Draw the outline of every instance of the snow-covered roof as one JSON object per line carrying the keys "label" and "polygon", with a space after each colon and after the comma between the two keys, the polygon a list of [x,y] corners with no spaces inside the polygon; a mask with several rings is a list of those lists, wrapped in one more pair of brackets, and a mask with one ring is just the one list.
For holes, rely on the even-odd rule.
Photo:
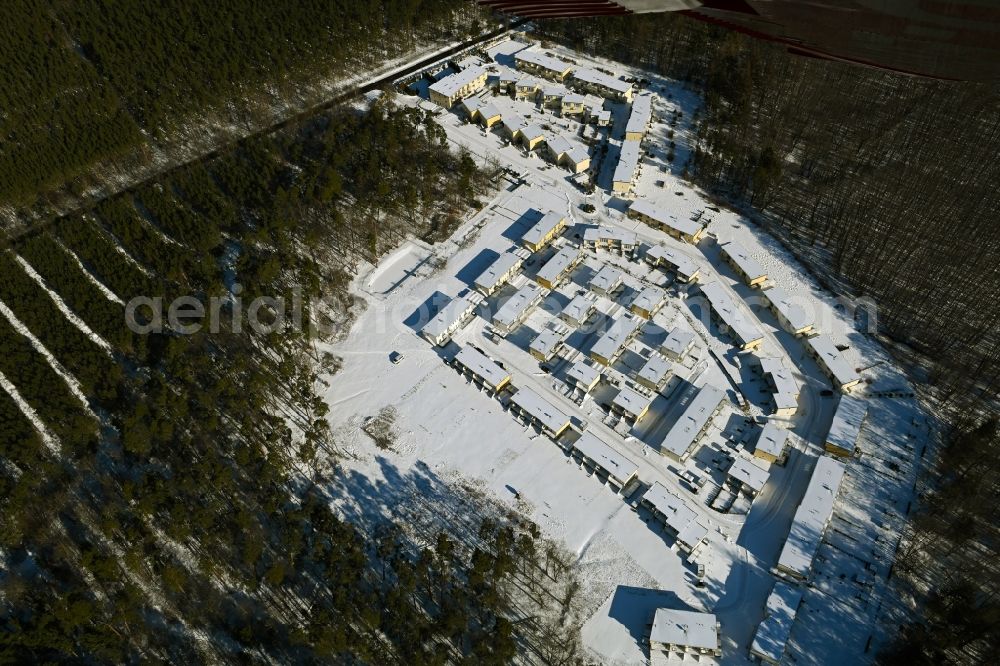
{"label": "snow-covered roof", "polygon": [[751,648],[751,653],[767,660],[771,663],[779,663],[783,656],[803,594],[799,588],[783,581],[777,581],[774,586],[766,602],[764,618],[756,630]]}
{"label": "snow-covered roof", "polygon": [[525,76],[517,80],[516,84],[515,84],[517,88],[528,88],[534,90],[542,86],[542,82],[537,79],[537,78],[529,76]]}
{"label": "snow-covered roof", "polygon": [[562,102],[564,105],[573,104],[585,104],[585,97],[582,95],[574,93],[569,93],[564,96]]}
{"label": "snow-covered roof", "polygon": [[756,444],[755,451],[761,451],[777,458],[781,457],[787,443],[789,431],[771,422],[767,422],[763,427],[760,435]]}
{"label": "snow-covered roof", "polygon": [[751,320],[751,316],[743,312],[719,283],[711,282],[701,286],[701,291],[708,301],[712,309],[743,347],[763,338],[763,334],[757,323]]}
{"label": "snow-covered roof", "polygon": [[441,79],[430,86],[429,90],[448,97],[454,96],[457,92],[470,83],[486,73],[482,67],[477,66],[473,66]]}
{"label": "snow-covered roof", "polygon": [[456,355],[454,360],[493,387],[497,387],[505,380],[510,378],[510,373],[472,346],[464,346]]}
{"label": "snow-covered roof", "polygon": [[539,138],[544,138],[545,132],[538,124],[532,123],[520,129],[523,136],[530,141]]}
{"label": "snow-covered roof", "polygon": [[582,361],[578,361],[571,366],[566,374],[578,384],[589,387],[600,377],[600,371],[594,367]]}
{"label": "snow-covered roof", "polygon": [[672,365],[670,361],[664,357],[654,353],[650,357],[639,371],[637,377],[644,380],[650,384],[658,387],[671,372]]}
{"label": "snow-covered roof", "polygon": [[522,264],[523,259],[513,252],[508,251],[502,254],[485,270],[475,279],[474,286],[489,290],[493,289],[500,281],[506,278],[511,271]]}
{"label": "snow-covered roof", "polygon": [[651,110],[652,96],[647,94],[643,94],[635,97],[632,103],[632,107],[630,116],[627,122],[625,130],[626,134],[631,133],[644,133],[651,118]]}
{"label": "snow-covered roof", "polygon": [[609,122],[611,118],[611,112],[608,110],[603,110],[597,110],[596,115],[599,122]]}
{"label": "snow-covered roof", "polygon": [[489,119],[502,115],[500,110],[491,102],[487,102],[479,107],[478,111],[481,117]]}
{"label": "snow-covered roof", "polygon": [[661,445],[661,451],[671,452],[676,458],[683,458],[695,441],[700,432],[706,427],[725,396],[724,392],[714,387],[706,385],[700,389],[688,405],[684,412],[669,430]]}
{"label": "snow-covered roof", "polygon": [[761,357],[759,360],[763,374],[768,377],[774,388],[773,399],[778,410],[795,409],[798,405],[799,385],[795,380],[790,369],[786,366],[780,358],[774,357]]}
{"label": "snow-covered roof", "polygon": [[493,315],[492,320],[495,324],[509,328],[522,319],[526,311],[537,303],[544,293],[542,288],[533,282],[527,282],[505,302],[503,306]]}
{"label": "snow-covered roof", "polygon": [[669,490],[659,482],[654,482],[644,495],[643,500],[653,506],[657,512],[663,515],[667,526],[677,534],[677,540],[692,549],[707,535],[707,528],[697,521],[697,513],[687,505],[684,500]]}
{"label": "snow-covered roof", "polygon": [[463,99],[460,105],[470,117],[484,104],[480,98],[473,96]]}
{"label": "snow-covered roof", "polygon": [[454,326],[466,316],[475,307],[473,303],[461,297],[456,297],[447,304],[430,320],[422,327],[421,331],[424,335],[437,339],[450,333]]}
{"label": "snow-covered roof", "polygon": [[613,401],[613,406],[618,407],[626,413],[635,416],[637,416],[647,409],[652,399],[626,386],[619,391]]}
{"label": "snow-covered roof", "polygon": [[574,447],[584,456],[593,461],[610,475],[621,483],[638,473],[638,467],[630,460],[621,454],[600,438],[588,430],[575,442]]}
{"label": "snow-covered roof", "polygon": [[625,245],[634,245],[637,241],[637,235],[635,232],[626,230],[619,227],[603,226],[589,227],[584,230],[583,239],[585,243],[595,243],[600,242],[615,241]]}
{"label": "snow-covered roof", "polygon": [[608,330],[594,345],[591,349],[591,354],[596,354],[605,359],[612,360],[641,325],[640,319],[627,315],[615,321]]}
{"label": "snow-covered roof", "polygon": [[662,304],[666,297],[666,292],[662,289],[653,285],[645,285],[631,304],[633,308],[640,308],[647,311],[651,311],[656,309]]}
{"label": "snow-covered roof", "polygon": [[808,343],[819,362],[832,377],[838,388],[848,386],[857,382],[860,378],[857,372],[845,359],[832,340],[829,335],[821,335],[807,339]]}
{"label": "snow-covered roof", "polygon": [[561,311],[560,315],[573,321],[581,321],[596,307],[593,300],[586,298],[585,294],[579,294],[572,299]]}
{"label": "snow-covered roof", "polygon": [[573,73],[572,78],[585,83],[602,87],[620,95],[628,92],[631,88],[631,84],[590,68],[579,68]]}
{"label": "snow-covered roof", "polygon": [[590,281],[591,288],[606,292],[614,289],[623,282],[623,272],[617,268],[609,264],[605,264]]}
{"label": "snow-covered roof", "polygon": [[520,115],[514,114],[503,115],[502,122],[503,127],[511,134],[513,134],[517,131],[527,126],[527,122]]}
{"label": "snow-covered roof", "polygon": [[718,624],[715,614],[661,608],[656,610],[650,636],[650,641],[661,644],[681,646],[699,650],[717,650],[719,645]]}
{"label": "snow-covered roof", "polygon": [[637,168],[640,156],[640,141],[631,140],[622,142],[619,160],[614,172],[613,182],[631,182]]}
{"label": "snow-covered roof", "polygon": [[697,263],[685,254],[677,250],[660,245],[655,245],[650,247],[646,254],[647,261],[651,263],[658,264],[663,263],[676,271],[681,279],[686,280],[699,271],[699,267]]}
{"label": "snow-covered roof", "polygon": [[550,355],[553,351],[562,341],[566,337],[567,331],[559,331],[550,327],[541,331],[531,342],[529,348],[530,350],[541,354],[546,357]]}
{"label": "snow-covered roof", "polygon": [[561,214],[554,212],[547,212],[539,221],[523,234],[522,239],[524,242],[536,245],[561,223],[564,218]]}
{"label": "snow-covered roof", "polygon": [[646,200],[640,199],[631,203],[630,210],[650,218],[659,224],[670,228],[685,236],[693,236],[702,230],[702,224],[691,220],[680,220],[662,208]]}
{"label": "snow-covered roof", "polygon": [[526,63],[545,70],[561,74],[572,68],[571,64],[556,58],[534,50],[526,49],[515,54],[515,63],[519,65]]}
{"label": "snow-covered roof", "polygon": [[530,388],[520,388],[512,398],[512,402],[522,410],[541,423],[545,428],[554,432],[558,432],[567,426],[570,420],[569,416],[557,408]]}
{"label": "snow-covered roof", "polygon": [[826,439],[828,444],[849,452],[854,450],[865,418],[867,414],[868,406],[865,400],[848,395],[841,395],[839,403]]}
{"label": "snow-covered roof", "polygon": [[660,346],[661,350],[667,353],[680,357],[693,343],[696,337],[693,332],[683,328],[675,327]]}
{"label": "snow-covered roof", "polygon": [[775,311],[776,309],[794,331],[811,328],[814,324],[814,319],[811,313],[800,304],[794,302],[789,294],[780,287],[773,287],[763,293]]}
{"label": "snow-covered roof", "polygon": [[550,283],[554,284],[568,270],[572,267],[579,257],[579,249],[575,246],[568,244],[564,246],[541,267],[537,274],[537,279],[546,280]]}
{"label": "snow-covered roof", "polygon": [[743,455],[738,455],[733,462],[728,471],[728,475],[733,478],[742,483],[756,493],[759,493],[765,485],[770,475],[769,469],[760,465],[751,458]]}
{"label": "snow-covered roof", "polygon": [[555,83],[550,83],[543,86],[543,97],[548,98],[557,97],[562,98],[569,93],[568,89],[563,85]]}
{"label": "snow-covered roof", "polygon": [[766,271],[756,259],[752,257],[745,247],[741,244],[735,241],[731,241],[720,245],[720,249],[731,262],[736,265],[739,269],[746,277],[746,279],[751,281],[759,278],[766,277]]}
{"label": "snow-covered roof", "polygon": [[547,145],[552,152],[558,156],[568,152],[573,148],[573,144],[565,137],[557,134],[547,140]]}
{"label": "snow-covered roof", "polygon": [[789,534],[778,560],[778,568],[801,578],[807,578],[814,557],[820,545],[826,525],[832,514],[834,505],[846,467],[838,461],[828,456],[820,456],[818,460],[802,500],[796,511]]}

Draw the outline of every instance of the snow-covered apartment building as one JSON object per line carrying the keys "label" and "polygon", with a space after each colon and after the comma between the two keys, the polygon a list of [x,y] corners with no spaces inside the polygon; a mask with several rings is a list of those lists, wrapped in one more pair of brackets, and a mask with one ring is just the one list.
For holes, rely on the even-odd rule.
{"label": "snow-covered apartment building", "polygon": [[634,92],[633,88],[630,83],[590,68],[579,68],[574,71],[567,83],[576,90],[593,94],[618,101],[631,102]]}
{"label": "snow-covered apartment building", "polygon": [[[721,656],[721,626],[714,614],[663,608],[659,608],[655,612],[650,634],[650,652],[678,653],[682,659],[684,654],[701,655]],[[652,659],[653,663],[658,663],[657,659]]]}
{"label": "snow-covered apartment building", "polygon": [[510,297],[497,311],[492,318],[492,326],[497,333],[503,336],[507,335],[516,329],[530,313],[532,309],[540,303],[547,292],[536,284],[528,281]]}
{"label": "snow-covered apartment building", "polygon": [[776,569],[778,573],[797,581],[805,581],[809,576],[814,558],[833,513],[834,506],[845,471],[844,464],[828,456],[820,456],[817,462],[802,500],[796,511],[788,537],[780,554]]}
{"label": "snow-covered apartment building", "polygon": [[450,340],[452,335],[460,329],[472,314],[476,304],[462,297],[455,297],[421,328],[421,334],[434,345],[440,346],[444,345]]}
{"label": "snow-covered apartment building", "polygon": [[754,455],[768,463],[783,465],[787,458],[790,447],[789,438],[789,431],[769,421],[763,427],[756,444]]}
{"label": "snow-covered apartment building", "polygon": [[768,307],[778,320],[783,329],[795,335],[811,335],[814,331],[814,319],[811,313],[802,305],[793,301],[790,295],[783,289],[779,287],[773,287],[763,292],[764,296],[768,303]]}
{"label": "snow-covered apartment building", "polygon": [[532,252],[536,252],[561,233],[565,226],[565,217],[558,213],[549,211],[539,221],[523,234],[521,241],[526,248]]}
{"label": "snow-covered apartment building", "polygon": [[666,301],[666,292],[662,289],[656,286],[646,284],[629,306],[632,312],[645,318],[650,319],[662,308]]}
{"label": "snow-covered apartment building", "polygon": [[774,416],[785,418],[792,416],[797,412],[798,408],[799,385],[793,377],[792,370],[787,367],[780,358],[772,357],[760,357],[758,363],[762,374],[772,394],[772,401],[774,405]]}
{"label": "snow-covered apartment building", "polygon": [[621,454],[599,437],[588,430],[573,444],[573,452],[585,465],[603,473],[622,490],[626,488],[638,478],[638,467],[630,460]]}
{"label": "snow-covered apartment building", "polygon": [[847,361],[828,335],[820,335],[806,339],[806,350],[817,362],[820,367],[832,382],[834,387],[844,392],[848,391],[861,382],[861,378],[856,371]]}
{"label": "snow-covered apartment building", "polygon": [[645,255],[646,262],[655,267],[674,272],[677,280],[683,283],[696,282],[701,270],[696,262],[680,251],[660,245],[656,245],[649,248]]}
{"label": "snow-covered apartment building", "polygon": [[599,226],[586,228],[583,235],[583,247],[595,251],[603,249],[617,251],[624,255],[631,255],[637,247],[637,233],[616,227]]}
{"label": "snow-covered apartment building", "polygon": [[868,407],[866,400],[848,395],[842,395],[823,446],[827,452],[842,457],[853,456],[857,448],[857,443],[867,415]]}
{"label": "snow-covered apartment building", "polygon": [[511,379],[511,374],[506,370],[472,346],[464,346],[453,359],[453,365],[464,375],[474,382],[490,391],[496,392],[508,385]]}
{"label": "snow-covered apartment building", "polygon": [[627,194],[631,192],[640,162],[641,152],[639,141],[626,141],[621,142],[619,160],[615,168],[612,185],[612,190],[619,194]]}
{"label": "snow-covered apartment building", "polygon": [[725,394],[722,390],[706,385],[699,390],[691,400],[678,420],[673,424],[661,444],[659,453],[682,463],[689,458],[697,443],[709,428],[715,416],[721,409]]}
{"label": "snow-covered apartment building", "polygon": [[582,255],[579,248],[573,245],[565,244],[539,270],[536,275],[536,280],[539,284],[548,289],[553,289],[566,280],[582,259]]}
{"label": "snow-covered apartment building", "polygon": [[751,315],[742,311],[719,283],[711,282],[701,286],[701,291],[708,302],[712,316],[718,323],[720,330],[729,335],[736,347],[743,351],[758,349],[763,342],[763,333],[757,323],[751,319]]}
{"label": "snow-covered apartment building", "polygon": [[681,550],[692,556],[706,538],[709,530],[698,519],[697,513],[686,504],[684,500],[669,490],[657,480],[644,494],[640,503],[645,508],[675,536],[678,545]]}
{"label": "snow-covered apartment building", "polygon": [[485,87],[487,78],[487,71],[481,67],[473,66],[443,78],[433,84],[429,88],[429,96],[431,101],[449,110],[459,99],[474,94]]}
{"label": "snow-covered apartment building", "polygon": [[521,388],[511,397],[510,408],[512,412],[525,422],[538,428],[545,434],[557,440],[563,432],[570,427],[570,417],[532,390],[527,388]]}
{"label": "snow-covered apartment building", "polygon": [[531,49],[523,49],[514,55],[515,66],[520,70],[552,80],[562,82],[573,71],[573,65],[548,54]]}
{"label": "snow-covered apartment building", "polygon": [[641,141],[644,137],[650,122],[652,115],[651,111],[652,107],[652,96],[648,94],[637,95],[632,104],[631,112],[625,128],[625,140],[634,141]]}
{"label": "snow-covered apartment building", "polygon": [[611,365],[620,354],[624,348],[636,335],[640,331],[641,321],[630,315],[625,315],[614,321],[607,331],[593,346],[589,352],[592,359],[606,366]]}
{"label": "snow-covered apartment building", "polygon": [[518,273],[525,260],[525,250],[509,251],[502,254],[474,280],[474,287],[488,297],[505,284]]}
{"label": "snow-covered apartment building", "polygon": [[679,220],[665,210],[645,200],[640,199],[631,204],[628,211],[628,216],[641,221],[649,226],[663,231],[673,237],[694,244],[698,243],[704,234],[704,226],[698,222],[691,220]]}
{"label": "snow-covered apartment building", "polygon": [[757,287],[767,281],[767,274],[765,270],[757,260],[751,256],[744,246],[737,242],[731,241],[720,245],[720,249],[724,258],[748,286]]}

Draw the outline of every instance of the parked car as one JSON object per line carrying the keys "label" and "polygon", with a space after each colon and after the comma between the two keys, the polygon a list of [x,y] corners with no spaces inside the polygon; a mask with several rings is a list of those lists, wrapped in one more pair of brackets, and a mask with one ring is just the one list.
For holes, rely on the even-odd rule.
{"label": "parked car", "polygon": [[389,360],[394,364],[398,364],[402,361],[404,357],[402,353],[396,351],[392,351],[389,356]]}

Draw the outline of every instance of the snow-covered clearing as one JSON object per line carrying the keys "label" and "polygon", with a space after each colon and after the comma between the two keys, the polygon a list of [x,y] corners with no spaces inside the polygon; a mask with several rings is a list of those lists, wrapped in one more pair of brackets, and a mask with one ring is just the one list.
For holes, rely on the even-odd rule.
{"label": "snow-covered clearing", "polygon": [[59,455],[59,446],[55,437],[33,409],[21,395],[14,384],[0,371],[0,388],[9,395],[22,413],[31,423],[42,439],[43,442],[53,455]]}
{"label": "snow-covered clearing", "polygon": [[96,418],[90,407],[85,393],[76,379],[26,326],[5,303],[0,302],[0,315],[4,316],[18,333],[26,338],[34,349],[45,358],[50,367],[60,376],[70,391],[80,402],[84,410],[90,415]]}
{"label": "snow-covered clearing", "polygon": [[15,258],[29,276],[48,294],[62,314],[75,326],[98,346],[110,355],[112,351],[111,345],[104,340],[70,309],[61,296],[50,288],[40,274],[23,258],[15,254]]}
{"label": "snow-covered clearing", "polygon": [[[504,141],[499,127],[487,132],[448,111],[437,116],[452,143],[513,170],[508,187],[445,242],[429,250],[410,241],[356,279],[352,290],[370,304],[343,340],[327,347],[344,361],[341,370],[321,383],[335,437],[347,453],[343,478],[330,490],[341,510],[365,524],[407,515],[413,505],[432,497],[437,508],[448,504],[446,487],[461,482],[519,510],[576,555],[585,623],[582,637],[598,662],[629,664],[649,662],[648,627],[657,606],[716,613],[722,628],[722,664],[744,664],[775,577],[772,573],[838,405],[836,393],[799,338],[783,330],[756,290],[746,286],[720,256],[718,244],[736,239],[766,268],[770,282],[785,289],[843,349],[846,360],[866,381],[854,392],[868,397],[870,415],[862,432],[859,457],[847,460],[848,470],[786,651],[785,660],[830,663],[833,654],[852,664],[872,661],[879,603],[911,494],[927,423],[913,398],[874,398],[879,391],[907,392],[909,384],[884,350],[856,324],[850,305],[823,291],[794,258],[747,219],[721,208],[679,177],[681,160],[666,161],[664,147],[673,108],[682,109],[685,117],[674,129],[677,155],[687,150],[687,125],[698,99],[674,81],[555,48],[579,63],[652,80],[654,119],[643,144],[645,154],[632,198],[651,200],[679,220],[708,220],[708,237],[694,246],[624,216],[629,200],[606,191],[610,157],[599,170],[597,193],[586,195],[565,171]],[[761,351],[739,353],[699,304],[697,288],[670,282],[662,271],[612,252],[583,250],[583,262],[506,339],[490,336],[486,322],[517,286],[530,282],[555,250],[550,247],[533,254],[514,281],[482,301],[471,321],[443,348],[433,347],[417,332],[450,298],[471,293],[473,280],[502,253],[514,247],[542,210],[555,210],[569,218],[560,245],[578,245],[582,225],[604,224],[634,231],[643,247],[661,243],[701,266],[701,283],[716,281],[764,334]],[[567,385],[567,367],[587,356],[600,334],[579,329],[545,371],[526,350],[537,333],[560,322],[556,314],[608,263],[626,272],[622,293],[595,298],[600,316],[620,318],[643,283],[665,288],[668,301],[614,363],[592,395],[580,402]],[[507,369],[517,389],[531,389],[572,418],[572,430],[594,432],[637,466],[641,487],[626,499],[547,437],[519,423],[501,401],[479,389],[446,363],[463,345],[474,345]],[[781,423],[792,432],[792,449],[785,466],[772,465],[770,479],[752,504],[744,496],[726,513],[711,508],[713,497],[727,493],[726,469],[735,455],[751,453],[764,416],[772,412],[763,378],[751,371],[753,354],[780,358],[801,386],[797,414]],[[674,327],[692,329],[699,338],[689,357],[670,365],[676,381],[654,397],[649,412],[633,427],[610,415],[604,405],[626,384]],[[659,444],[684,410],[693,387],[718,387],[728,397],[685,463],[660,456]],[[678,496],[708,532],[707,542],[690,557],[639,502],[654,482]],[[533,114],[538,121],[576,133],[580,125],[534,105],[500,95],[491,99],[503,113]],[[396,442],[380,450],[360,426],[386,406],[395,410]],[[620,145],[627,109],[616,107],[608,144]],[[501,64],[517,48],[509,43],[490,50]],[[704,485],[694,490],[681,473],[702,477]],[[742,413],[733,381],[749,403]],[[416,97],[401,97],[400,103],[429,105]],[[404,356],[397,365],[389,361],[392,351]]]}

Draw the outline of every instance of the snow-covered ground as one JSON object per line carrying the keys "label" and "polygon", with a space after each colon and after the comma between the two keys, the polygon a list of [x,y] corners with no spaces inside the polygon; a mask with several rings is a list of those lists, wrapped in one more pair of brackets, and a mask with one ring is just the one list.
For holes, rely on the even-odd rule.
{"label": "snow-covered ground", "polygon": [[[783,288],[812,313],[818,329],[831,336],[868,383],[858,393],[909,386],[886,352],[856,327],[849,305],[826,293],[780,245],[738,214],[719,208],[678,176],[697,99],[678,83],[554,47],[577,62],[652,80],[655,120],[648,133],[634,197],[650,200],[680,219],[710,219],[707,238],[694,247],[623,216],[628,202],[602,188],[586,196],[565,171],[502,141],[499,126],[489,133],[448,111],[437,116],[453,145],[463,145],[482,160],[496,160],[520,174],[447,242],[431,247],[411,240],[357,277],[352,289],[370,304],[344,339],[328,348],[344,361],[337,375],[323,378],[334,436],[348,454],[345,474],[332,491],[344,513],[370,520],[406,514],[410,502],[458,480],[517,508],[576,555],[586,616],[582,637],[597,661],[630,664],[649,661],[648,634],[654,608],[666,607],[715,612],[723,629],[723,663],[743,664],[775,578],[772,572],[838,404],[827,379],[804,350],[802,339],[789,335],[721,258],[717,244],[736,239],[764,266],[772,283]],[[781,358],[802,385],[798,413],[784,424],[795,434],[787,465],[773,467],[768,483],[747,511],[745,499],[723,514],[709,506],[725,481],[726,460],[738,449],[753,450],[757,418],[771,411],[761,378],[749,372],[748,353],[738,353],[701,310],[695,289],[670,284],[662,272],[612,253],[584,251],[585,261],[505,340],[487,335],[487,319],[515,288],[509,285],[480,303],[475,318],[444,348],[434,348],[417,332],[450,298],[470,292],[473,280],[501,253],[513,247],[534,221],[532,209],[563,212],[570,223],[561,242],[578,244],[579,224],[616,225],[636,232],[642,244],[663,244],[686,254],[703,268],[701,282],[718,281],[766,334],[760,354]],[[793,631],[785,661],[820,663],[869,661],[874,652],[868,645],[917,470],[915,460],[926,438],[926,422],[914,399],[871,398],[859,459],[852,460]],[[616,394],[606,383],[579,404],[565,385],[565,373],[572,360],[584,358],[599,334],[575,331],[547,373],[526,350],[532,339],[606,262],[627,272],[623,294],[596,300],[603,315],[620,316],[643,280],[667,288],[668,302],[608,373],[626,381],[671,329],[679,325],[697,333],[696,351],[672,371],[686,383],[720,388],[729,397],[695,454],[683,465],[659,455],[658,443],[680,413],[683,390],[665,391],[634,428],[617,423],[601,405]],[[584,469],[549,438],[521,425],[497,399],[481,392],[446,363],[461,345],[474,344],[512,372],[514,386],[531,389],[571,416],[577,429],[585,425],[638,465],[642,488],[627,500]],[[689,559],[638,503],[637,498],[656,481],[680,497],[710,530],[707,544]],[[363,421],[389,406],[395,410],[396,445],[379,450],[361,428]],[[579,126],[530,104],[499,96],[491,99],[503,113],[515,112],[574,134]],[[530,281],[553,249],[532,256],[514,285]],[[668,122],[675,108],[684,112],[674,129],[675,161],[665,161]],[[619,143],[628,109],[616,108],[609,144]],[[686,469],[708,480],[695,494],[677,474]],[[503,65],[518,46],[510,41],[489,51]],[[610,149],[597,182],[603,187],[613,166]],[[417,97],[400,97],[400,103],[428,105]],[[734,382],[749,402],[744,414]],[[404,355],[398,365],[389,361],[392,351]],[[580,210],[585,201],[595,206],[593,214]],[[696,575],[700,564],[706,568],[700,586]]]}

